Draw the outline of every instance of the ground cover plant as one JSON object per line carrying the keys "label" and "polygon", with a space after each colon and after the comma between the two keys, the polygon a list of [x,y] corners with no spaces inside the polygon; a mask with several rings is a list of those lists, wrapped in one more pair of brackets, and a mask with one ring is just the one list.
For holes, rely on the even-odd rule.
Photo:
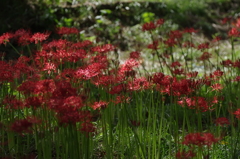
{"label": "ground cover plant", "polygon": [[[159,19],[145,23],[138,29],[150,38],[145,49],[132,51],[127,59],[123,61],[119,59],[120,54],[115,45],[87,40],[81,36],[78,29],[65,27],[57,28],[56,32],[60,38],[53,39],[50,32],[42,32],[32,33],[28,30],[20,29],[14,32],[7,32],[0,36],[0,43],[7,46],[11,46],[19,56],[16,60],[4,61],[4,53],[0,62],[1,99],[0,116],[0,158],[56,158],[60,159],[77,158],[108,158],[142,158],[146,159],[169,158],[187,159],[194,158],[214,158],[218,159],[233,158],[238,158],[240,154],[239,147],[239,129],[240,107],[239,102],[240,60],[236,44],[240,34],[240,19],[225,18],[222,25],[232,25],[227,34],[231,49],[227,54],[223,54],[220,49],[223,44],[220,36],[216,36],[210,41],[200,42],[194,40],[194,36],[201,31],[191,28],[180,30],[169,29],[169,22],[164,19]],[[16,49],[12,43],[20,44],[20,49]]]}

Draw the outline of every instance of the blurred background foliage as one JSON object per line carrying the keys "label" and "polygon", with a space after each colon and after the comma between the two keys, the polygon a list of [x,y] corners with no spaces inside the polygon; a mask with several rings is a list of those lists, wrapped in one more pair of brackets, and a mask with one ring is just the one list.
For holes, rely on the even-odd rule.
{"label": "blurred background foliage", "polygon": [[[205,35],[210,38],[212,35],[222,31],[226,31],[228,28],[221,26],[219,20],[225,17],[237,17],[240,13],[240,4],[239,0],[172,0],[151,0],[145,1],[141,0],[137,1],[121,0],[122,1],[110,0],[1,0],[0,3],[1,12],[0,19],[1,23],[0,34],[11,31],[13,32],[20,28],[29,29],[33,32],[42,32],[48,30],[54,32],[55,28],[63,26],[70,27],[77,27],[80,31],[80,37],[84,39],[88,38],[96,42],[111,43],[118,46],[122,51],[127,50],[132,46],[131,42],[136,42],[133,36],[138,36],[137,30],[141,30],[141,24],[151,21],[155,19],[163,18],[169,21],[169,25],[172,25],[174,29],[180,29],[188,27],[192,27],[196,29],[202,30]],[[137,45],[141,45],[141,43],[134,43]]]}

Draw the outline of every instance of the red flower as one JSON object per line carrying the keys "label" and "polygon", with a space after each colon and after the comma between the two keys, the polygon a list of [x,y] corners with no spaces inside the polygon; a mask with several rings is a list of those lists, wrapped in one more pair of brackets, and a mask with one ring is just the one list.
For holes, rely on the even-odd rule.
{"label": "red flower", "polygon": [[227,22],[231,21],[232,18],[228,17],[226,17],[222,19],[221,22],[222,24],[226,24]]}
{"label": "red flower", "polygon": [[209,47],[209,43],[203,43],[198,45],[198,50],[202,50],[210,48]]}
{"label": "red flower", "polygon": [[233,80],[239,82],[240,82],[240,76],[238,76]]}
{"label": "red flower", "polygon": [[127,88],[126,84],[119,84],[119,85],[112,87],[109,93],[112,94],[120,94],[121,92],[125,92],[126,90],[126,86]]}
{"label": "red flower", "polygon": [[212,87],[212,91],[218,91],[223,89],[223,86],[221,84],[217,83],[215,84],[214,84],[210,87]]}
{"label": "red flower", "polygon": [[31,37],[31,32],[23,29],[20,29],[15,32],[15,37],[18,38],[18,44],[21,45],[28,45],[30,43],[31,39],[32,35]]}
{"label": "red flower", "polygon": [[96,46],[92,48],[91,49],[92,52],[105,53],[110,52],[108,51],[113,51],[115,48],[116,47],[110,44],[106,44],[101,46]]}
{"label": "red flower", "polygon": [[142,27],[143,32],[144,31],[148,31],[156,29],[157,26],[153,23],[155,22],[151,22],[147,23],[144,23]]}
{"label": "red flower", "polygon": [[140,57],[140,52],[136,51],[130,53],[130,58],[137,59]]}
{"label": "red flower", "polygon": [[103,109],[107,107],[108,103],[104,101],[98,101],[100,102],[96,102],[91,106],[94,110],[99,109]]}
{"label": "red flower", "polygon": [[179,75],[184,74],[184,69],[180,69],[176,68],[173,70],[172,69],[172,73],[176,75]]}
{"label": "red flower", "polygon": [[49,37],[50,33],[46,32],[48,33],[37,33],[33,34],[32,38],[31,36],[31,41],[34,41],[36,45],[38,42],[42,42],[42,41],[47,39]]}
{"label": "red flower", "polygon": [[237,119],[240,119],[240,109],[238,109],[233,113]]}
{"label": "red flower", "polygon": [[240,28],[240,18],[238,18],[235,23],[234,25],[239,28]]}
{"label": "red flower", "polygon": [[171,62],[173,63],[169,66],[171,67],[175,67],[173,68],[177,67],[180,67],[181,65],[177,60],[176,62]]}
{"label": "red flower", "polygon": [[165,75],[163,73],[159,72],[160,73],[155,73],[152,78],[152,81],[156,84],[161,84],[161,82],[163,79]]}
{"label": "red flower", "polygon": [[3,100],[2,104],[4,104],[7,109],[20,109],[24,108],[24,104],[22,100],[17,99],[16,96],[12,95],[10,95],[6,96]]}
{"label": "red flower", "polygon": [[209,105],[207,101],[206,101],[204,97],[192,97],[190,98],[183,98],[182,100],[178,101],[178,104],[182,106],[183,108],[186,104],[187,105],[189,109],[196,109],[197,111],[201,110],[199,111],[205,112],[212,109],[209,108],[213,105]]}
{"label": "red flower", "polygon": [[176,31],[171,31],[169,36],[171,37],[169,38],[178,39],[182,38],[182,32],[178,30],[174,30]]}
{"label": "red flower", "polygon": [[238,37],[240,33],[237,28],[233,28],[228,32],[228,36],[233,37]]}
{"label": "red flower", "polygon": [[222,38],[220,36],[216,36],[212,41],[213,42],[217,42],[221,40]]}
{"label": "red flower", "polygon": [[143,78],[134,78],[134,80],[129,82],[128,85],[128,90],[133,91],[141,90],[146,89],[148,89],[150,86],[149,82],[144,78],[146,77],[141,77]]}
{"label": "red flower", "polygon": [[83,40],[85,41],[75,43],[70,47],[75,48],[84,48],[89,46],[92,45],[92,42],[88,40]]}
{"label": "red flower", "polygon": [[198,74],[198,72],[194,71],[196,72],[190,72],[186,74],[188,78],[195,78]]}
{"label": "red flower", "polygon": [[130,99],[130,97],[122,96],[117,96],[115,100],[112,100],[112,102],[116,104],[123,103],[129,103]]}
{"label": "red flower", "polygon": [[201,61],[208,60],[211,56],[211,54],[207,52],[205,52],[200,56],[199,60],[203,60]]}
{"label": "red flower", "polygon": [[215,122],[217,126],[221,126],[230,125],[230,123],[228,119],[224,117],[220,117],[216,119]]}
{"label": "red flower", "polygon": [[233,66],[234,63],[230,60],[228,59],[229,60],[222,61],[221,64],[222,65],[226,67],[230,67]]}
{"label": "red flower", "polygon": [[14,121],[10,126],[10,130],[21,134],[24,133],[31,133],[32,131],[32,127],[34,124],[38,124],[41,123],[41,120],[38,119],[34,117],[28,117],[25,119],[19,119]]}
{"label": "red flower", "polygon": [[0,44],[2,44],[6,45],[7,42],[9,42],[9,38],[10,39],[15,35],[11,33],[5,33],[1,36],[0,37]]}
{"label": "red flower", "polygon": [[196,33],[198,31],[193,28],[187,28],[183,30],[185,31],[183,32],[188,33]]}
{"label": "red flower", "polygon": [[187,134],[184,138],[184,141],[181,143],[187,145],[187,146],[191,145],[195,145],[200,147],[205,145],[210,146],[214,143],[218,142],[220,140],[217,138],[215,138],[213,134],[209,133],[189,133],[191,134]]}
{"label": "red flower", "polygon": [[148,45],[147,49],[148,48],[153,50],[157,50],[158,48],[158,41],[153,41],[153,43]]}
{"label": "red flower", "polygon": [[223,71],[217,70],[213,72],[213,75],[216,77],[220,77],[225,73]]}
{"label": "red flower", "polygon": [[165,43],[168,47],[172,47],[177,44],[177,42],[174,38],[171,38],[167,39],[165,42],[164,40],[164,45]]}
{"label": "red flower", "polygon": [[158,26],[163,25],[165,21],[164,19],[158,19],[156,23]]}
{"label": "red flower", "polygon": [[34,97],[29,97],[26,99],[25,100],[25,107],[29,107],[27,108],[32,107],[35,108],[33,109],[40,107],[43,103],[42,99],[39,98],[41,97],[32,96]]}
{"label": "red flower", "polygon": [[67,97],[66,99],[64,99],[62,108],[65,109],[69,109],[69,107],[74,108],[71,110],[75,110],[73,111],[80,109],[82,106],[83,108],[83,102],[81,97],[77,96],[71,96]]}

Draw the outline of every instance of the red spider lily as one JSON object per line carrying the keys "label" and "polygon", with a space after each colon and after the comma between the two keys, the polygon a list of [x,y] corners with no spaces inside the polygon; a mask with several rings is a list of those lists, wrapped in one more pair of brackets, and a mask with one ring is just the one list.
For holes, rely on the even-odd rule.
{"label": "red spider lily", "polygon": [[164,45],[165,43],[168,47],[172,47],[177,44],[177,42],[174,38],[171,38],[167,39],[165,42],[164,40]]}
{"label": "red spider lily", "polygon": [[101,70],[106,68],[105,64],[101,63],[93,63],[89,65],[85,68],[80,68],[75,71],[74,76],[75,78],[88,80],[89,79],[98,75],[101,74]]}
{"label": "red spider lily", "polygon": [[211,41],[214,42],[218,42],[219,41],[223,39],[219,36],[217,36]]}
{"label": "red spider lily", "polygon": [[101,75],[97,76],[91,79],[91,82],[97,86],[101,85],[102,86],[108,86],[112,85],[115,81],[114,77],[110,75]]}
{"label": "red spider lily", "polygon": [[240,80],[240,76],[238,76],[233,80],[239,82]]}
{"label": "red spider lily", "polygon": [[224,117],[220,117],[215,120],[215,124],[218,126],[226,126],[230,125],[230,123],[228,119]]}
{"label": "red spider lily", "polygon": [[225,73],[223,71],[217,70],[213,72],[213,75],[216,77],[220,77]]}
{"label": "red spider lily", "polygon": [[92,45],[93,43],[92,42],[88,40],[83,40],[85,41],[75,43],[70,47],[75,48],[85,48]]}
{"label": "red spider lily", "polygon": [[199,57],[199,61],[200,60],[204,61],[209,59],[210,57],[211,59],[211,54],[207,52],[205,52]]}
{"label": "red spider lily", "polygon": [[126,92],[127,85],[125,84],[119,84],[119,85],[112,87],[109,93],[112,94],[119,94],[123,92]]}
{"label": "red spider lily", "polygon": [[240,28],[240,18],[238,18],[234,24],[237,28]]}
{"label": "red spider lily", "polygon": [[53,93],[56,88],[55,82],[51,79],[47,79],[43,80],[37,81],[34,87],[35,87],[34,89],[34,93],[37,94],[44,94]]}
{"label": "red spider lily", "polygon": [[232,61],[228,59],[229,60],[222,61],[221,64],[222,65],[226,67],[232,67],[234,63],[233,61],[232,63]]}
{"label": "red spider lily", "polygon": [[163,79],[165,75],[163,73],[159,72],[160,73],[155,73],[152,78],[153,83],[157,84],[161,84],[161,82]]}
{"label": "red spider lily", "polygon": [[136,51],[130,53],[130,58],[137,59],[139,59],[140,55],[140,52]]}
{"label": "red spider lily", "polygon": [[178,39],[182,38],[182,34],[183,34],[181,31],[177,30],[173,31],[170,31],[170,33],[169,37],[173,39]]}
{"label": "red spider lily", "polygon": [[57,31],[56,30],[57,34],[63,35],[76,34],[80,33],[79,32],[77,28],[75,28],[61,27],[56,29],[58,30]]}
{"label": "red spider lily", "polygon": [[146,47],[153,50],[157,50],[158,48],[159,43],[156,39],[156,41],[153,41],[153,43],[148,45],[148,47]]}
{"label": "red spider lily", "polygon": [[70,82],[68,82],[63,80],[61,81],[55,82],[56,88],[53,92],[52,94],[52,98],[66,98],[72,96],[77,96],[77,92],[76,88],[73,88]]}
{"label": "red spider lily", "polygon": [[22,100],[17,99],[16,96],[12,95],[7,95],[9,96],[6,96],[3,100],[2,104],[4,104],[6,109],[20,109],[24,108],[24,104]]}
{"label": "red spider lily", "polygon": [[194,33],[199,32],[193,28],[187,28],[183,30],[185,31],[183,32],[188,33]]}
{"label": "red spider lily", "polygon": [[132,82],[131,80],[128,84],[128,88],[126,88],[130,91],[136,91],[145,89],[149,89],[150,88],[150,84],[145,77],[140,77],[142,78],[135,78]]}
{"label": "red spider lily", "polygon": [[157,25],[160,26],[164,24],[165,20],[163,19],[158,19],[156,22]]}
{"label": "red spider lily", "polygon": [[187,134],[184,138],[184,141],[181,143],[188,146],[191,145],[195,145],[201,147],[205,145],[210,146],[215,143],[216,143],[220,140],[219,138],[215,138],[213,134],[209,133],[189,133],[191,134]]}
{"label": "red spider lily", "polygon": [[121,96],[117,96],[115,100],[112,100],[112,102],[116,104],[123,103],[129,103],[131,98],[129,97],[123,96],[119,95]]}
{"label": "red spider lily", "polygon": [[208,105],[211,104],[207,102],[204,97],[193,97],[189,98],[182,98],[182,100],[178,101],[178,104],[182,106],[183,108],[186,104],[188,108],[191,109],[196,109],[198,111],[200,110],[201,112],[205,112],[209,110],[211,110],[212,105]]}
{"label": "red spider lily", "polygon": [[92,52],[105,53],[110,52],[108,51],[113,51],[115,48],[116,47],[110,44],[106,44],[101,46],[96,46],[92,48],[91,49]]}
{"label": "red spider lily", "polygon": [[17,90],[25,95],[30,95],[32,92],[33,94],[37,83],[36,81],[26,81],[22,83],[17,89]]}
{"label": "red spider lily", "polygon": [[54,63],[50,62],[46,62],[45,64],[44,62],[44,68],[43,66],[42,71],[47,71],[47,72],[49,75],[52,71],[56,73],[57,71],[57,65]]}
{"label": "red spider lily", "polygon": [[28,97],[27,100],[26,98],[24,103],[25,107],[29,107],[27,108],[31,107],[35,109],[39,107],[44,103],[41,97],[38,97],[34,96],[32,97]]}
{"label": "red spider lily", "polygon": [[233,66],[236,68],[236,67],[239,68],[240,68],[240,60],[238,60],[234,62]]}
{"label": "red spider lily", "polygon": [[178,151],[176,154],[176,158],[179,159],[190,159],[196,156],[196,154],[191,150],[187,151]]}
{"label": "red spider lily", "polygon": [[155,22],[147,22],[149,23],[144,23],[142,27],[142,30],[145,31],[150,31],[156,29],[157,26],[153,23]]}
{"label": "red spider lily", "polygon": [[105,109],[107,107],[108,103],[109,102],[102,101],[98,101],[100,102],[96,102],[92,105],[91,106],[94,110],[99,109]]}
{"label": "red spider lily", "polygon": [[237,28],[233,28],[228,32],[228,36],[233,37],[238,37],[240,33]]}
{"label": "red spider lily", "polygon": [[238,109],[233,113],[237,119],[240,119],[240,109]]}
{"label": "red spider lily", "polygon": [[18,44],[23,46],[28,45],[30,44],[32,35],[31,36],[31,32],[23,29],[20,29],[16,31],[14,36],[16,37],[14,38],[18,38]]}
{"label": "red spider lily", "polygon": [[43,44],[42,48],[43,46],[43,50],[48,51],[50,51],[54,49],[65,49],[65,47],[70,45],[72,43],[68,41],[63,39],[58,39],[60,40],[54,40],[48,43],[44,44]]}
{"label": "red spider lily", "polygon": [[222,19],[221,22],[222,24],[226,24],[226,23],[231,21],[233,19],[229,17],[226,17]]}
{"label": "red spider lily", "polygon": [[194,71],[196,72],[190,72],[185,75],[189,78],[193,78],[197,77],[198,73],[199,72]]}
{"label": "red spider lily", "polygon": [[172,73],[175,75],[180,75],[184,74],[184,69],[174,68],[176,69],[172,70]]}
{"label": "red spider lily", "polygon": [[64,109],[66,109],[64,108],[69,109],[69,107],[72,107],[74,111],[83,107],[84,106],[83,103],[82,98],[78,96],[70,96],[66,98],[63,100],[62,108]]}
{"label": "red spider lily", "polygon": [[126,60],[124,64],[120,66],[119,70],[119,74],[123,74],[128,71],[132,71],[133,67],[135,67],[139,65],[139,62],[136,60],[131,58],[131,59]]}
{"label": "red spider lily", "polygon": [[81,59],[85,59],[87,54],[87,52],[85,50],[81,49],[76,49],[74,50],[68,50],[69,54],[68,58],[67,56],[67,61],[74,62],[76,62],[80,60]]}
{"label": "red spider lily", "polygon": [[47,39],[49,37],[50,33],[49,32],[43,33],[38,33],[40,32],[33,34],[31,38],[31,41],[34,41],[36,45],[38,42],[42,42],[42,41]]}
{"label": "red spider lily", "polygon": [[172,67],[180,67],[181,65],[177,60],[176,62],[171,62],[173,63],[169,66]]}
{"label": "red spider lily", "polygon": [[0,36],[0,46],[2,44],[6,45],[7,41],[8,43],[10,38],[11,39],[13,36],[14,38],[14,34],[10,33],[6,32],[8,33],[4,33],[4,34]]}
{"label": "red spider lily", "polygon": [[223,89],[223,86],[221,84],[217,83],[215,85],[214,83],[211,87],[213,92],[214,91],[219,91]]}
{"label": "red spider lily", "polygon": [[0,61],[0,83],[5,82],[12,82],[14,79],[14,71],[12,67],[13,66],[11,66],[7,63],[4,61]]}
{"label": "red spider lily", "polygon": [[18,133],[22,134],[23,133],[31,133],[32,131],[32,126],[33,128],[34,124],[38,124],[41,123],[41,120],[40,120],[35,117],[29,117],[31,116],[27,117],[26,119],[19,119],[14,121],[10,126],[10,130],[15,132]]}
{"label": "red spider lily", "polygon": [[108,63],[108,59],[106,55],[105,55],[99,54],[101,55],[91,56],[90,61],[90,63],[100,63],[105,66],[107,67],[109,62]]}
{"label": "red spider lily", "polygon": [[198,45],[198,50],[202,50],[210,48],[209,47],[209,43],[203,43]]}

